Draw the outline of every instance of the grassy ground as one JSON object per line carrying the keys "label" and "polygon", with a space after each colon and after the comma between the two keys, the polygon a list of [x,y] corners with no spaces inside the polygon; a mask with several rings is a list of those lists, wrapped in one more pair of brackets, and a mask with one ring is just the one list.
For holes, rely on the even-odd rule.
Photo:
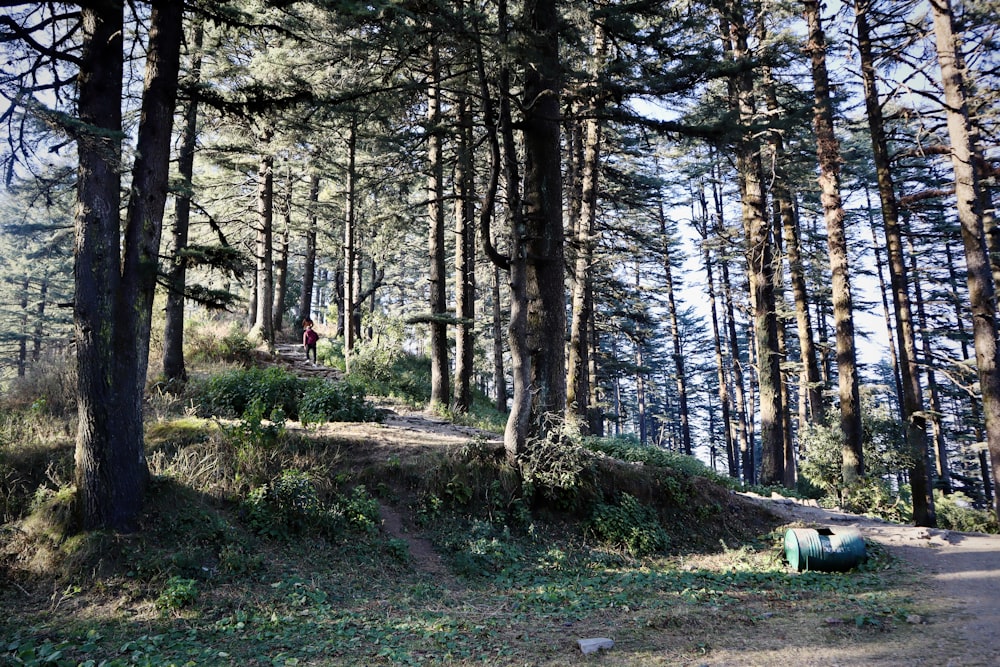
{"label": "grassy ground", "polygon": [[[378,424],[275,425],[259,420],[197,418],[189,400],[162,407],[153,401],[146,442],[153,477],[141,529],[132,535],[76,533],[71,528],[72,428],[30,406],[19,406],[18,420],[4,425],[0,465],[5,523],[0,528],[0,665],[586,665],[918,664],[941,651],[941,643],[912,619],[936,614],[935,607],[921,600],[921,580],[873,544],[866,565],[847,574],[794,573],[781,561],[781,520],[686,467],[659,462],[632,462],[586,451],[536,460],[527,486],[514,475],[490,438],[419,416]],[[613,649],[583,656],[577,641],[598,636],[615,640]],[[390,512],[396,519],[391,530],[381,521]]]}
{"label": "grassy ground", "polygon": [[[600,542],[567,515],[535,511],[522,514],[519,524],[508,506],[490,508],[465,495],[456,450],[423,455],[413,469],[397,454],[375,466],[370,455],[371,440],[354,443],[363,461],[357,468],[350,440],[304,433],[284,450],[304,468],[324,469],[345,483],[364,479],[373,493],[370,499],[398,509],[405,516],[404,530],[427,539],[443,557],[444,570],[428,571],[412,553],[409,541],[363,524],[343,524],[336,531],[284,530],[269,534],[251,526],[246,505],[212,490],[209,471],[201,472],[202,490],[184,484],[175,476],[180,465],[190,472],[219,465],[211,425],[200,431],[182,419],[153,449],[177,463],[155,478],[143,530],[133,535],[61,536],[56,520],[59,495],[51,497],[49,514],[38,510],[31,521],[6,525],[0,659],[10,664],[103,665],[282,665],[441,664],[560,665],[586,660],[607,664],[707,664],[736,650],[750,662],[753,652],[845,644],[876,649],[891,635],[912,631],[904,619],[914,612],[912,580],[878,549],[863,569],[845,574],[793,573],[781,562],[779,539],[765,517],[746,510],[751,535],[718,537],[722,518],[693,506],[675,509],[675,515],[710,519],[699,533],[697,521],[675,523],[667,553],[639,558]],[[577,640],[604,636],[616,641],[612,651],[583,658]],[[449,481],[435,487],[421,487],[420,479]]]}

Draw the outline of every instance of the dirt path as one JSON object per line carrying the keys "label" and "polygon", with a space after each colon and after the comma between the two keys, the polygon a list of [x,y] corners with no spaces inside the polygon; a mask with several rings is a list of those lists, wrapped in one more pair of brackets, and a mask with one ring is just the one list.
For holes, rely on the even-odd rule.
{"label": "dirt path", "polygon": [[[901,525],[828,509],[782,497],[764,498],[748,492],[744,496],[765,505],[789,523],[799,522],[815,526],[856,526],[866,539],[883,545],[904,563],[928,578],[927,609],[931,610],[926,617],[907,619],[912,623],[927,624],[927,634],[939,638],[888,659],[851,658],[838,652],[784,655],[780,662],[832,665],[840,664],[923,665],[963,667],[970,665],[1000,665],[1000,537]],[[461,447],[479,432],[475,429],[456,425],[423,412],[395,406],[383,424],[329,424],[322,428],[349,441],[362,441],[371,459],[414,454],[420,450]],[[390,536],[407,541],[414,567],[435,577],[443,577],[458,586],[429,541],[406,524],[399,512],[390,506],[381,507],[385,530]],[[300,345],[278,345],[278,360],[300,375],[341,379],[339,371],[307,362]],[[932,647],[931,652],[913,655]]]}
{"label": "dirt path", "polygon": [[935,606],[941,610],[941,616],[927,619],[911,619],[916,622],[928,623],[939,636],[961,638],[969,653],[962,656],[939,656],[937,665],[1000,664],[1000,536],[924,528],[895,524],[857,515],[826,509],[784,498],[763,498],[754,494],[744,494],[766,505],[790,522],[796,521],[819,526],[852,526],[858,528],[866,539],[885,545],[892,553],[906,563],[927,575]]}

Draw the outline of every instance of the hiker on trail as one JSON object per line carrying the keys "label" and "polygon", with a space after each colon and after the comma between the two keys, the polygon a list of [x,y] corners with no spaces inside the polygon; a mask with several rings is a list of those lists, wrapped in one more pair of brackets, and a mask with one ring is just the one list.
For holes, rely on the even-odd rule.
{"label": "hiker on trail", "polygon": [[319,336],[314,329],[314,322],[310,319],[306,317],[303,321],[303,346],[305,350],[307,361],[311,359],[314,364],[317,363],[317,343]]}

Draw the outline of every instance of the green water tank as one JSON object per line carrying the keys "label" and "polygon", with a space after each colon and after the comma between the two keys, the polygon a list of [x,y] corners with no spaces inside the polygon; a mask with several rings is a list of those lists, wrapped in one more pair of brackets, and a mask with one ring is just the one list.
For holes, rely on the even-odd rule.
{"label": "green water tank", "polygon": [[787,529],[784,538],[785,557],[788,563],[798,571],[808,570],[827,571],[847,571],[866,561],[865,542],[858,529],[845,527],[812,529],[798,528]]}

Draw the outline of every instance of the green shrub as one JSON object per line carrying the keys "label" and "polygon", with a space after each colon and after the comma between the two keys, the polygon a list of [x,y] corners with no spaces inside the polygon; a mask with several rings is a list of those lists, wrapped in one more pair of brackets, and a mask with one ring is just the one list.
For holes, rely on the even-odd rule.
{"label": "green shrub", "polygon": [[230,371],[214,376],[203,389],[201,398],[202,410],[209,413],[205,416],[242,417],[252,405],[258,404],[265,414],[269,414],[276,409],[280,409],[289,418],[298,419],[298,406],[302,391],[303,382],[294,375],[278,368],[250,368]]}
{"label": "green shrub", "polygon": [[863,452],[866,474],[860,482],[848,488],[842,480],[842,447],[843,437],[836,415],[828,413],[828,423],[811,425],[800,432],[800,445],[804,453],[799,464],[800,475],[814,489],[821,489],[826,495],[825,503],[838,505],[849,511],[879,516],[891,520],[908,520],[911,511],[909,499],[901,488],[896,492],[886,480],[893,479],[898,471],[910,469],[911,461],[898,418],[886,405],[875,403],[871,389],[862,392]]}
{"label": "green shrub", "polygon": [[366,487],[358,484],[348,495],[337,495],[331,503],[328,513],[332,521],[337,527],[358,533],[375,534],[381,524],[381,518],[378,501],[369,494]]}
{"label": "green shrub", "polygon": [[[414,405],[426,404],[430,397],[430,360],[426,356],[409,354],[403,351],[407,335],[404,321],[376,313],[365,313],[363,325],[373,332],[372,336],[359,341],[351,354],[350,378],[363,386],[368,394],[398,398]],[[343,354],[338,341],[333,341],[328,351],[329,357],[325,358],[323,349],[319,349],[319,356],[328,365],[344,369]]]}
{"label": "green shrub", "polygon": [[287,470],[269,484],[254,489],[247,497],[245,504],[250,525],[260,533],[274,537],[287,537],[291,535],[316,531],[325,532],[327,528],[325,512],[314,484],[308,474],[295,470]]}
{"label": "green shrub", "polygon": [[945,496],[940,490],[934,490],[934,497],[936,518],[940,528],[965,532],[978,532],[995,534],[999,532],[997,518],[994,512],[974,508],[971,499],[959,491]]}
{"label": "green shrub", "polygon": [[311,379],[305,384],[303,394],[298,406],[299,417],[304,424],[327,421],[348,422],[364,422],[381,421],[381,413],[367,401],[362,387],[349,383],[335,383],[320,379]]}
{"label": "green shrub", "polygon": [[254,346],[243,329],[237,325],[232,325],[227,332],[220,336],[217,332],[207,328],[197,322],[191,322],[185,333],[185,354],[187,359],[192,362],[221,362],[237,364],[244,367],[252,366]]}
{"label": "green shrub", "polygon": [[622,494],[617,504],[598,503],[589,522],[589,528],[599,540],[606,544],[625,549],[632,555],[638,557],[663,551],[668,545],[669,539],[659,520],[655,510],[642,504],[634,497],[628,494]]}
{"label": "green shrub", "polygon": [[398,398],[412,405],[426,404],[430,397],[430,362],[429,357],[399,353],[387,361],[377,357],[360,355],[351,359],[351,377],[361,383],[369,394]]}
{"label": "green shrub", "polygon": [[167,581],[164,589],[156,601],[156,606],[161,609],[165,609],[174,610],[189,606],[195,602],[198,594],[197,585],[195,580],[177,576],[173,576]]}
{"label": "green shrub", "polygon": [[547,504],[564,511],[574,511],[586,506],[595,494],[594,487],[593,455],[570,439],[565,437],[560,429],[553,429],[543,438],[532,441],[519,461],[524,484],[526,497],[535,496]]}
{"label": "green shrub", "polygon": [[227,573],[237,575],[247,575],[259,569],[263,563],[264,558],[261,554],[252,552],[240,544],[228,544],[221,547],[218,557],[220,570]]}
{"label": "green shrub", "polygon": [[336,421],[379,421],[382,415],[366,399],[363,388],[351,383],[338,383],[316,378],[305,380],[279,368],[254,368],[229,371],[211,378],[200,392],[201,412],[222,417],[252,417],[276,419],[276,416],[305,422]]}
{"label": "green shrub", "polygon": [[264,402],[258,399],[253,401],[245,410],[239,422],[232,426],[222,426],[222,431],[238,451],[250,448],[274,448],[282,439],[285,434],[285,415],[281,409],[273,409],[268,412]]}
{"label": "green shrub", "polygon": [[587,437],[583,439],[583,445],[591,451],[600,452],[623,461],[632,462],[640,462],[646,465],[670,468],[690,477],[704,477],[728,488],[736,488],[740,485],[737,480],[718,473],[710,468],[695,456],[690,456],[655,447],[641,445],[635,436],[628,435],[610,438]]}
{"label": "green shrub", "polygon": [[277,478],[251,492],[244,503],[250,525],[261,534],[273,537],[286,538],[292,535],[314,533],[334,538],[344,532],[371,534],[376,532],[381,522],[378,502],[370,496],[364,486],[357,486],[347,495],[336,494],[331,501],[325,502],[320,498],[315,485],[307,473],[295,470],[286,470]]}
{"label": "green shrub", "polygon": [[877,477],[865,477],[856,484],[845,489],[839,505],[844,509],[853,513],[878,517],[890,521],[905,523],[912,521],[912,504],[908,485],[896,492],[887,480]]}
{"label": "green shrub", "polygon": [[452,541],[450,545],[454,552],[454,564],[456,571],[465,576],[480,576],[486,574],[497,574],[510,567],[515,566],[523,561],[524,552],[512,538],[508,528],[499,531],[489,522],[475,520],[464,535],[459,539]]}

